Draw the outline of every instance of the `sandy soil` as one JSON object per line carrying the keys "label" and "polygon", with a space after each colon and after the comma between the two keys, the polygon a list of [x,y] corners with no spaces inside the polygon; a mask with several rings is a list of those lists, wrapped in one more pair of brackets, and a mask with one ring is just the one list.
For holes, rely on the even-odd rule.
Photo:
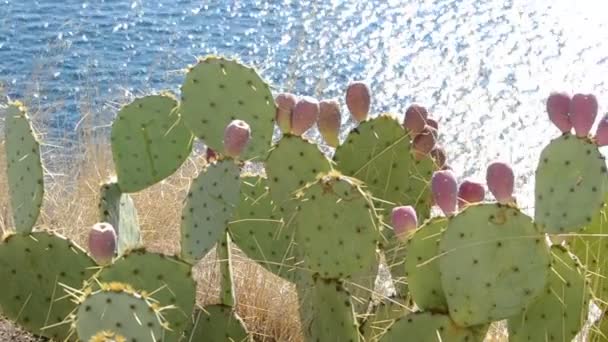
{"label": "sandy soil", "polygon": [[7,320],[0,318],[0,342],[7,342],[9,341],[14,342],[33,342],[48,341],[48,339],[35,337],[28,333],[20,329]]}

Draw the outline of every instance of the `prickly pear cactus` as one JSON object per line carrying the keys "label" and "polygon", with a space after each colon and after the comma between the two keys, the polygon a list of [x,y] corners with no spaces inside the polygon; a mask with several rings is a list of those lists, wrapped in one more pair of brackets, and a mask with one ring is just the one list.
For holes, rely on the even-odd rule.
{"label": "prickly pear cactus", "polygon": [[588,342],[604,342],[608,341],[608,317],[606,317],[606,312],[604,312],[599,320],[591,327],[589,331]]}
{"label": "prickly pear cactus", "polygon": [[[291,205],[291,201],[295,196],[295,192],[304,187],[308,183],[314,181],[318,174],[328,172],[331,168],[329,160],[323,154],[316,145],[300,137],[291,135],[285,135],[271,151],[266,161],[266,168],[271,196],[274,202],[279,208]],[[284,212],[289,210],[283,208]],[[289,216],[284,218],[289,220]]]}
{"label": "prickly pear cactus", "polygon": [[471,205],[449,220],[448,227],[444,232],[439,245],[439,267],[443,290],[446,295],[450,316],[460,326],[470,326],[487,323],[507,318],[517,314],[535,300],[544,290],[551,264],[549,249],[544,238],[536,229],[530,218],[515,208],[491,203]]}
{"label": "prickly pear cactus", "polygon": [[67,321],[69,314],[77,307],[66,294],[66,288],[81,289],[84,281],[94,274],[95,262],[79,247],[63,237],[45,232],[10,235],[0,244],[0,277],[4,282],[3,288],[0,292],[0,305],[3,315],[17,323],[34,334],[48,337],[60,341],[66,339],[71,340]]}
{"label": "prickly pear cactus", "polygon": [[195,135],[216,151],[222,151],[224,129],[232,120],[239,119],[248,123],[252,133],[251,139],[246,149],[241,155],[242,159],[264,158],[270,148],[273,133],[276,110],[276,106],[268,85],[264,82],[253,68],[244,65],[237,61],[215,56],[208,56],[201,60],[193,67],[189,71],[181,88],[182,94],[180,111],[188,126]]}
{"label": "prickly pear cactus", "polygon": [[[420,221],[428,217],[430,208],[429,193],[424,191],[419,180],[414,184],[414,161],[410,153],[410,137],[397,120],[387,114],[364,122],[350,132],[345,142],[337,147],[333,159],[337,165],[337,169],[347,175],[364,181],[373,196],[396,205],[410,205],[415,206]],[[428,172],[423,170],[427,165],[419,163],[420,172],[416,169],[415,173],[420,176],[425,176]],[[379,206],[385,205],[379,202]]]}
{"label": "prickly pear cactus", "polygon": [[319,178],[317,182],[311,184],[304,190],[298,204],[299,210],[294,220],[298,248],[303,256],[303,267],[319,274],[325,278],[342,278],[355,281],[352,277],[378,263],[378,259],[376,251],[379,238],[378,221],[370,195],[361,188],[358,180],[343,176],[336,172],[332,172]]}
{"label": "prickly pear cactus", "polygon": [[251,337],[248,332],[242,319],[234,313],[233,307],[222,305],[210,305],[196,309],[186,331],[185,337],[185,341],[199,341],[218,342],[233,341],[244,342],[251,341]]}
{"label": "prickly pear cactus", "polygon": [[231,241],[229,232],[225,232],[216,247],[216,257],[219,263],[220,269],[220,300],[221,304],[234,307],[236,303],[234,284],[232,270],[232,264]]}
{"label": "prickly pear cactus", "polygon": [[547,286],[544,293],[528,306],[524,312],[508,320],[509,336],[509,341],[515,342],[520,341],[572,341],[581,329],[587,320],[590,292],[585,281],[584,276],[573,257],[563,246],[555,245],[551,249],[553,259],[552,268]]}
{"label": "prickly pear cactus", "polygon": [[429,220],[417,230],[407,243],[407,255],[404,266],[411,296],[418,307],[424,310],[447,312],[447,307],[446,297],[441,282],[441,276],[439,266],[439,245],[443,231],[447,228],[448,221],[445,217],[438,217]]}
{"label": "prickly pear cactus", "polygon": [[305,341],[360,341],[358,326],[355,315],[349,292],[344,287],[341,281],[334,279],[326,279],[314,276],[312,280],[311,286],[300,286],[303,284],[297,284],[298,295],[300,303],[300,314]]}
{"label": "prickly pear cactus", "polygon": [[291,281],[293,277],[294,258],[292,252],[294,245],[294,225],[285,225],[276,206],[272,203],[266,178],[251,176],[241,177],[241,198],[234,218],[230,224],[229,228],[233,241],[248,257],[275,274]]}
{"label": "prickly pear cactus", "polygon": [[204,170],[199,175],[193,182],[188,193],[187,202],[182,212],[181,233],[181,257],[192,264],[205,256],[222,237],[238,206],[240,195],[240,171],[237,165],[230,158],[216,163],[211,164]]}
{"label": "prickly pear cactus", "polygon": [[126,284],[118,283],[101,284],[102,288],[96,291],[86,292],[84,296],[78,299],[80,304],[75,314],[74,327],[80,341],[130,341],[153,342],[164,340],[165,328],[165,323],[162,319],[161,310],[152,298],[134,290]]}
{"label": "prickly pear cactus", "polygon": [[364,322],[361,326],[361,330],[364,338],[363,341],[378,341],[386,332],[389,327],[394,324],[396,320],[405,315],[408,314],[410,309],[402,305],[402,304],[390,301],[381,302],[372,309],[372,313]]}
{"label": "prickly pear cactus", "polygon": [[457,325],[452,321],[448,315],[428,312],[418,312],[405,315],[392,324],[379,341],[384,342],[435,342],[439,341],[462,342],[483,342],[487,330],[487,326],[468,328],[464,328]]}
{"label": "prickly pear cactus", "polygon": [[122,192],[119,187],[118,183],[113,180],[101,186],[101,193],[99,206],[100,210],[100,222],[108,222],[113,226],[117,234],[118,239],[117,250],[119,256],[131,249],[142,247],[142,239],[138,219],[137,211],[133,201],[130,195]]}
{"label": "prickly pear cactus", "polygon": [[608,190],[608,183],[606,163],[597,146],[586,138],[578,138],[568,133],[554,140],[542,151],[536,171],[535,186],[535,221],[546,233],[555,234],[577,232],[590,223],[595,214],[600,210],[603,204],[604,195]]}
{"label": "prickly pear cactus", "polygon": [[19,102],[11,102],[6,110],[5,135],[5,144],[10,201],[13,214],[13,219],[16,231],[20,233],[30,233],[39,216],[44,194],[43,177],[43,170],[40,157],[40,146],[26,113],[26,108]]}
{"label": "prickly pear cactus", "polygon": [[162,313],[170,330],[166,334],[163,341],[179,341],[193,311],[195,300],[195,282],[192,276],[191,266],[175,257],[166,256],[161,254],[148,252],[142,249],[131,251],[107,267],[102,269],[96,278],[102,283],[111,283],[115,282],[126,283],[138,291],[153,294],[154,299],[162,306],[174,305],[176,309]]}
{"label": "prickly pear cactus", "polygon": [[117,174],[119,186],[122,191],[127,193],[140,191],[158,182],[174,173],[188,157],[192,149],[193,137],[178,113],[177,101],[169,95],[151,95],[135,100],[121,109],[112,125],[111,140],[112,152]]}

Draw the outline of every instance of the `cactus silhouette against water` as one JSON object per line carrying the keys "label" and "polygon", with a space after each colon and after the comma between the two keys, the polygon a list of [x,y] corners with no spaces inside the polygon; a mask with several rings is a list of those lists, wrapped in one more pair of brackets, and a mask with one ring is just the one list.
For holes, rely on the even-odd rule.
{"label": "cactus silhouette against water", "polygon": [[[316,103],[312,98],[284,93],[275,97],[257,71],[234,60],[209,55],[189,69],[181,88],[181,103],[165,94],[141,97],[121,108],[112,126],[112,148],[117,176],[101,187],[99,224],[106,222],[116,228],[116,258],[104,234],[92,238],[90,252],[101,262],[98,266],[81,248],[59,235],[46,232],[31,233],[41,208],[44,182],[38,142],[22,105],[14,102],[7,107],[5,142],[14,231],[0,243],[0,277],[6,281],[0,297],[1,313],[33,333],[58,340],[116,341],[251,340],[253,336],[236,313],[237,295],[232,274],[231,245],[239,247],[248,257],[296,286],[304,341],[482,341],[490,324],[507,319],[511,340],[568,340],[582,330],[590,300],[605,313],[608,296],[606,252],[607,170],[598,148],[606,144],[606,124],[601,122],[593,137],[589,133],[598,108],[594,96],[552,94],[543,109],[562,134],[540,152],[535,177],[534,218],[527,216],[514,200],[515,173],[505,164],[491,164],[487,171],[487,185],[497,202],[484,202],[484,185],[465,180],[458,189],[456,172],[449,165],[437,131],[438,125],[422,105],[409,105],[403,122],[393,113],[370,113],[372,95],[367,84],[353,82],[342,97],[356,124],[341,145],[338,136],[340,101]],[[181,214],[180,250],[175,257],[151,252],[143,245],[135,205],[129,194],[157,184],[173,174],[190,155],[196,138],[207,146],[207,164],[191,182]],[[196,283],[191,270],[215,247],[220,268],[220,302],[201,307],[195,304]],[[396,293],[390,297],[374,297],[376,279],[382,260],[387,264]],[[320,146],[300,136],[316,122],[325,141]],[[593,340],[608,332],[605,317],[592,330]],[[260,162],[260,174],[245,173],[249,161]],[[564,244],[550,246],[547,237],[565,239]],[[283,135],[272,145],[275,123]],[[434,204],[448,217],[433,215]]]}

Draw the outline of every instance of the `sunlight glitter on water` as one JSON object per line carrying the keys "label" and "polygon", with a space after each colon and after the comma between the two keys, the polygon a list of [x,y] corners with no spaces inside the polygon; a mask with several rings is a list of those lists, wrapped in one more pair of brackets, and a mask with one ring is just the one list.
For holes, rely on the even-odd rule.
{"label": "sunlight glitter on water", "polygon": [[179,1],[162,0],[153,2],[133,1],[118,3],[102,1],[53,5],[43,1],[23,2],[4,1],[0,8],[0,77],[11,95],[17,97],[37,95],[43,103],[65,102],[64,108],[52,113],[52,124],[64,129],[75,124],[80,101],[95,101],[92,107],[106,109],[105,123],[111,119],[114,109],[108,103],[121,101],[125,92],[138,94],[168,88],[177,92],[184,75],[177,71],[195,60],[196,56],[211,53],[233,55],[257,66],[278,91],[285,90],[320,97],[343,97],[346,84],[352,79],[363,79],[369,82],[374,93],[373,112],[390,111],[402,116],[406,107],[415,101],[428,106],[440,121],[442,142],[450,155],[450,162],[460,176],[483,178],[486,164],[495,159],[513,162],[518,176],[518,195],[523,206],[530,207],[536,161],[543,146],[559,132],[548,122],[544,102],[550,91],[594,92],[600,100],[600,111],[604,112],[608,99],[604,75],[608,75],[608,31],[603,17],[608,4],[602,1],[501,1],[497,0],[373,1],[231,1]]}

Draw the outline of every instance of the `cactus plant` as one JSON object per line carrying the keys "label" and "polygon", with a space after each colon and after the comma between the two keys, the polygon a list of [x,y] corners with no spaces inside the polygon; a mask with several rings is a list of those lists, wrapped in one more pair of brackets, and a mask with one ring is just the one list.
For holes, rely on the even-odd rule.
{"label": "cactus plant", "polygon": [[96,276],[97,281],[103,283],[124,283],[139,292],[153,294],[155,302],[162,306],[172,306],[176,308],[163,314],[167,327],[171,330],[166,332],[163,341],[179,341],[183,332],[192,313],[195,301],[195,282],[192,276],[192,270],[190,265],[175,257],[166,256],[162,254],[148,252],[143,249],[136,249],[126,254],[109,266],[102,269]]}
{"label": "cactus plant", "polygon": [[402,316],[389,327],[384,335],[380,338],[379,342],[405,341],[406,342],[434,342],[439,341],[462,342],[483,342],[487,330],[487,326],[476,327],[472,328],[464,328],[459,326],[452,321],[448,315],[438,313],[426,312],[417,312]]}
{"label": "cactus plant", "polygon": [[442,236],[439,246],[439,266],[442,286],[446,295],[450,316],[459,326],[473,326],[507,318],[517,314],[537,298],[544,290],[550,266],[550,254],[544,238],[536,229],[531,218],[522,213],[519,209],[494,203],[471,205],[452,218]]}
{"label": "cactus plant", "polygon": [[409,289],[413,300],[420,309],[425,310],[443,312],[447,312],[447,303],[446,298],[441,281],[441,275],[439,267],[439,244],[443,231],[447,228],[448,220],[445,218],[440,217],[431,219],[418,228],[407,244],[407,255],[405,259],[404,267]]}
{"label": "cactus plant", "polygon": [[77,307],[66,294],[66,289],[80,289],[85,281],[94,274],[95,263],[82,249],[69,240],[59,235],[41,232],[26,234],[16,234],[7,236],[0,245],[0,277],[4,282],[3,289],[0,293],[0,305],[3,315],[16,322],[32,333],[63,341],[65,339],[72,341],[68,316]]}
{"label": "cactus plant", "polygon": [[155,184],[175,172],[187,158],[192,150],[193,136],[188,130],[179,114],[177,101],[168,94],[151,95],[136,99],[131,103],[122,107],[112,125],[111,140],[112,152],[120,189],[124,192],[137,192]]}
{"label": "cactus plant", "polygon": [[10,194],[10,201],[13,214],[13,219],[16,231],[20,233],[30,233],[40,213],[44,194],[43,177],[43,170],[40,155],[40,145],[31,125],[24,105],[19,102],[11,102],[6,110],[6,120],[4,128],[8,183]]}
{"label": "cactus plant", "polygon": [[204,257],[222,237],[238,205],[240,196],[240,170],[233,160],[226,159],[215,163],[211,164],[199,174],[192,184],[187,196],[187,202],[182,211],[181,234],[181,258],[189,262],[194,263]]}
{"label": "cactus plant", "polygon": [[187,125],[195,135],[216,151],[222,151],[224,129],[231,121],[237,119],[247,122],[251,129],[252,134],[250,142],[241,156],[242,160],[256,159],[263,159],[270,148],[276,112],[276,106],[268,85],[253,68],[246,66],[238,61],[216,56],[207,56],[189,69],[181,89],[182,93],[181,98],[180,112]]}
{"label": "cactus plant", "polygon": [[233,220],[229,223],[229,230],[234,242],[248,257],[275,274],[289,280],[293,280],[295,259],[292,252],[295,247],[294,242],[294,225],[287,225],[282,219],[277,207],[272,203],[266,178],[255,176],[243,176],[241,180],[241,198]]}
{"label": "cactus plant", "polygon": [[185,341],[204,341],[213,342],[236,341],[242,342],[251,341],[251,337],[246,328],[242,319],[234,315],[232,307],[223,305],[211,305],[204,308],[196,308],[185,334]]}
{"label": "cactus plant", "polygon": [[135,249],[142,246],[142,240],[137,213],[135,205],[130,195],[122,192],[114,178],[101,186],[101,193],[99,206],[100,214],[100,222],[107,222],[113,227],[117,235],[117,254],[122,255],[131,249]]}
{"label": "cactus plant", "polygon": [[572,341],[584,325],[587,319],[590,295],[584,276],[579,268],[578,263],[568,251],[567,249],[558,245],[551,247],[552,259],[552,270],[544,293],[528,306],[524,312],[508,319],[509,341],[540,341],[544,340],[567,341]]}
{"label": "cactus plant", "polygon": [[565,134],[553,140],[541,153],[535,175],[535,222],[546,232],[550,234],[560,234],[580,231],[584,226],[590,223],[603,204],[604,196],[608,189],[608,183],[606,162],[595,144],[585,138],[581,139],[569,134]]}
{"label": "cactus plant", "polygon": [[88,291],[78,300],[80,304],[75,314],[73,325],[78,337],[81,341],[133,341],[154,342],[163,340],[166,329],[165,323],[162,317],[163,311],[168,308],[159,308],[152,298],[134,290],[126,284],[116,283],[101,284],[101,289],[94,291]]}

